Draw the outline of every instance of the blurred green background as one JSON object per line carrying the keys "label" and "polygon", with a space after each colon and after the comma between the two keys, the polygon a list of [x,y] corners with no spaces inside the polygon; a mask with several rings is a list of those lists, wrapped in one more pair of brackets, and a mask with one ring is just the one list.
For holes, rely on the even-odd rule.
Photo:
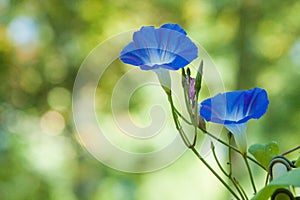
{"label": "blurred green background", "polygon": [[0,199],[7,200],[39,199],[64,200],[83,200],[87,199],[108,200],[213,199],[230,199],[224,196],[224,189],[202,166],[190,152],[186,154],[172,165],[157,172],[146,174],[130,174],[119,172],[104,166],[87,152],[78,142],[72,119],[71,101],[72,89],[77,71],[86,56],[96,45],[113,35],[144,25],[152,25],[159,26],[165,23],[178,23],[188,32],[189,36],[202,45],[208,51],[222,75],[226,90],[247,89],[257,86],[265,88],[268,92],[271,104],[267,113],[260,121],[251,121],[248,128],[249,143],[263,143],[274,140],[279,142],[281,152],[299,145],[300,111],[300,1],[296,0],[283,1],[235,0],[206,1],[192,0],[154,0],[136,1],[114,0],[53,0],[49,1],[21,0],[0,0],[0,178]]}

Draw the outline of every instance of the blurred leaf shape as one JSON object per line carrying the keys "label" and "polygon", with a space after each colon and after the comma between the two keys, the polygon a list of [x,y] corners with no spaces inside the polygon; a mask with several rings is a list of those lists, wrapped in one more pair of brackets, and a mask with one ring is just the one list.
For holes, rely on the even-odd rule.
{"label": "blurred leaf shape", "polygon": [[296,187],[300,187],[300,168],[296,168],[296,169],[290,171],[285,174],[274,180],[268,185],[258,192],[252,199],[253,200],[266,200],[272,195],[275,190],[279,188],[283,188],[288,186],[291,185]]}
{"label": "blurred leaf shape", "polygon": [[267,169],[270,161],[271,161],[272,158],[278,155],[279,155],[279,148],[277,142],[273,141],[272,142],[265,144],[254,144],[250,146],[248,150],[255,158],[255,159]]}
{"label": "blurred leaf shape", "polygon": [[295,163],[295,166],[298,167],[300,167],[300,155]]}

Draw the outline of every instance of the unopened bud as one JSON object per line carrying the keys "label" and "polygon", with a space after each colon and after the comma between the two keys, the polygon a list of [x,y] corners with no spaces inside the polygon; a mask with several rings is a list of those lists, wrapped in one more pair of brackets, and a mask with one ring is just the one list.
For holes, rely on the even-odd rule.
{"label": "unopened bud", "polygon": [[206,124],[204,119],[200,116],[197,118],[199,118],[198,125],[198,127],[202,130],[206,131]]}

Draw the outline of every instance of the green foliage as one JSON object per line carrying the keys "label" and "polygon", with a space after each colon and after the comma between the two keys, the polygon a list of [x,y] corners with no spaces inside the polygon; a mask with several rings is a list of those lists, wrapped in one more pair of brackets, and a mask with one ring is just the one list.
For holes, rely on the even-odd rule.
{"label": "green foliage", "polygon": [[267,169],[270,161],[271,161],[271,159],[279,154],[279,148],[277,142],[273,141],[272,142],[265,144],[254,144],[249,147],[248,151],[255,157],[257,161],[261,164]]}
{"label": "green foliage", "polygon": [[255,195],[252,199],[253,200],[267,200],[273,193],[276,189],[285,187],[290,186],[300,187],[300,168],[296,168],[296,169],[290,171],[276,179],[271,182],[270,183],[270,184],[265,187]]}
{"label": "green foliage", "polygon": [[298,167],[300,167],[300,155],[295,163],[295,166]]}

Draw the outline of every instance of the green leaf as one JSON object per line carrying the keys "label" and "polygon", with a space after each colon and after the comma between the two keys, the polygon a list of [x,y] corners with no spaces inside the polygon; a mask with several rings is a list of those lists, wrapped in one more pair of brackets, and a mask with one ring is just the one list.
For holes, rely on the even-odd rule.
{"label": "green leaf", "polygon": [[271,196],[276,190],[276,189],[280,188],[285,187],[284,185],[278,186],[271,186],[269,185],[265,187],[256,194],[251,200],[268,200],[269,196],[270,198]]}
{"label": "green leaf", "polygon": [[254,144],[250,146],[248,150],[255,158],[255,159],[267,169],[268,169],[269,162],[270,162],[272,158],[278,155],[279,155],[279,148],[277,142],[273,141],[267,144]]}
{"label": "green leaf", "polygon": [[300,187],[300,168],[296,168],[279,177],[270,183],[269,185],[292,185],[298,187]]}
{"label": "green leaf", "polygon": [[276,189],[281,188],[287,187],[287,186],[291,185],[296,187],[300,187],[300,168],[297,168],[290,171],[274,180],[268,185],[258,192],[252,199],[253,200],[266,200],[274,193]]}
{"label": "green leaf", "polygon": [[298,167],[300,167],[300,155],[295,163],[295,166]]}
{"label": "green leaf", "polygon": [[196,92],[196,98],[198,98],[198,95],[200,91],[201,87],[202,78],[203,70],[203,61],[202,59],[199,67],[197,71],[196,79],[195,83],[194,88]]}

